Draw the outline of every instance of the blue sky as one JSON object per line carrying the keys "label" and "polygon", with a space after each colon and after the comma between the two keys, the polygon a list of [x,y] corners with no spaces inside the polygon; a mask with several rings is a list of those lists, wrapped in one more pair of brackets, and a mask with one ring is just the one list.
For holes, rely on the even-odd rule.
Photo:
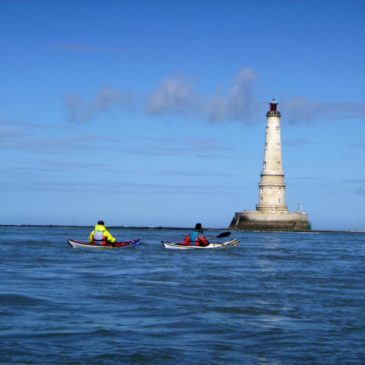
{"label": "blue sky", "polygon": [[268,102],[275,96],[282,116],[283,165],[287,187],[286,199],[289,210],[296,211],[300,202],[308,214],[314,229],[365,229],[365,140],[365,22],[365,2],[352,0],[292,1],[207,1],[107,1],[34,1],[0,0],[0,184],[2,191],[0,218],[1,224],[93,224],[102,217],[108,225],[167,226],[191,226],[198,222],[211,227],[227,227],[236,211],[254,210],[258,200],[258,185],[262,164]]}

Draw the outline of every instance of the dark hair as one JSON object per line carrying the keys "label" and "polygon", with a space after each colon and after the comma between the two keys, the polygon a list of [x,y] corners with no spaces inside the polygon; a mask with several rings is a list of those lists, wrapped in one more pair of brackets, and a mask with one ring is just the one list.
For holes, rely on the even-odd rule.
{"label": "dark hair", "polygon": [[202,227],[201,223],[196,223],[195,227],[195,231],[196,230],[202,231]]}
{"label": "dark hair", "polygon": [[104,225],[104,221],[103,220],[99,220],[97,223],[97,224],[102,225]]}

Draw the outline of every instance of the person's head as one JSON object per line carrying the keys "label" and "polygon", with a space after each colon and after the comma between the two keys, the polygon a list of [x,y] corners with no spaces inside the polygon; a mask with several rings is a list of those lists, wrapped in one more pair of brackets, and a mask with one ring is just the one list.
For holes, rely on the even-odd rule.
{"label": "person's head", "polygon": [[196,223],[195,227],[195,231],[196,230],[200,232],[202,232],[202,227],[201,223]]}
{"label": "person's head", "polygon": [[104,225],[104,221],[102,220],[100,220],[96,223],[99,225]]}

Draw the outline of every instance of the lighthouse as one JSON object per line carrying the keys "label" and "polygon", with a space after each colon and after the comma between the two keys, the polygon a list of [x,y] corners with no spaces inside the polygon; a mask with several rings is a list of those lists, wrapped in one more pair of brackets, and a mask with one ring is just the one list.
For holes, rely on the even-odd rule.
{"label": "lighthouse", "polygon": [[270,102],[270,108],[266,115],[267,117],[267,122],[263,165],[259,187],[259,202],[255,209],[260,212],[283,213],[287,213],[287,207],[285,204],[285,185],[282,164],[281,139],[280,126],[280,119],[281,115],[277,108],[278,103],[274,100]]}
{"label": "lighthouse", "polygon": [[259,188],[259,200],[256,206],[256,211],[245,211],[236,213],[230,225],[229,229],[250,230],[277,231],[306,231],[310,230],[310,226],[307,214],[301,211],[297,212],[289,212],[285,200],[286,187],[282,163],[282,155],[281,140],[280,121],[281,115],[278,109],[278,103],[273,99],[269,104],[269,109],[266,114],[267,118],[263,165],[260,177]]}

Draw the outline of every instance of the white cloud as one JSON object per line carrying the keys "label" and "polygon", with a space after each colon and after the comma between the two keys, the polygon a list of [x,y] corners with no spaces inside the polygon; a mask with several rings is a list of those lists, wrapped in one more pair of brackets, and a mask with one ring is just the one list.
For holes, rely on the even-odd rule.
{"label": "white cloud", "polygon": [[298,138],[294,139],[288,140],[283,140],[283,145],[284,143],[286,147],[296,147],[301,146],[316,145],[317,143],[310,139],[306,138]]}
{"label": "white cloud", "polygon": [[22,129],[16,126],[11,126],[7,124],[0,124],[0,149],[5,149],[12,148],[17,142],[22,141],[26,138],[26,135]]}
{"label": "white cloud", "polygon": [[130,92],[117,90],[107,87],[102,87],[91,101],[86,102],[80,97],[76,95],[72,95],[65,98],[65,105],[68,112],[68,120],[71,122],[86,122],[91,120],[97,115],[114,107],[125,108],[132,112],[134,105],[134,95]]}
{"label": "white cloud", "polygon": [[[147,113],[156,116],[162,115],[191,116],[212,122],[231,121],[238,121],[246,123],[258,118],[263,119],[268,107],[267,103],[257,102],[254,91],[256,83],[256,71],[251,68],[242,68],[235,76],[226,93],[220,88],[211,95],[204,95],[195,88],[196,85],[192,83],[188,77],[178,77],[166,78],[151,94],[147,99]],[[295,96],[290,99],[280,101],[279,109],[282,113],[284,120],[292,124],[307,123],[315,121],[325,121],[342,119],[365,118],[365,102],[325,102],[318,100],[313,100],[306,97]]]}
{"label": "white cloud", "polygon": [[256,78],[256,74],[254,69],[246,68],[241,70],[235,77],[226,96],[219,92],[211,96],[205,96],[195,90],[194,85],[187,77],[175,77],[167,78],[151,93],[146,102],[146,109],[148,114],[155,115],[186,115],[188,114],[215,122],[226,120],[244,120],[250,113],[253,100],[253,90]]}
{"label": "white cloud", "polygon": [[199,97],[195,94],[193,85],[190,79],[181,76],[177,76],[164,79],[156,90],[152,92],[150,96],[147,98],[146,105],[147,113],[154,115],[169,114],[186,114],[199,109]]}
{"label": "white cloud", "polygon": [[60,44],[56,44],[51,46],[51,48],[58,50],[65,51],[73,53],[80,53],[82,54],[87,53],[85,54],[92,53],[104,53],[108,54],[111,53],[116,54],[121,53],[125,53],[126,51],[125,49],[118,47],[106,47],[88,44],[76,43],[64,43]]}
{"label": "white cloud", "polygon": [[240,70],[238,74],[235,77],[230,88],[227,96],[224,96],[217,94],[207,100],[207,116],[210,121],[235,120],[244,120],[249,118],[254,100],[253,99],[253,90],[256,79],[256,74],[254,70],[250,68],[245,68]]}
{"label": "white cloud", "polygon": [[[246,123],[264,118],[268,107],[268,102],[258,102],[255,96],[256,72],[253,68],[242,68],[234,77],[227,89],[216,87],[217,91],[210,94],[203,94],[198,88],[193,79],[183,75],[167,77],[144,99],[144,110],[147,115],[157,117],[175,116],[212,122],[235,121]],[[365,118],[365,102],[325,102],[318,100],[313,100],[306,97],[295,96],[290,99],[284,100],[279,100],[279,109],[282,113],[284,121],[294,124],[354,118]],[[87,101],[76,95],[72,95],[65,98],[65,105],[68,112],[68,120],[72,122],[87,122],[108,111],[113,108],[123,109],[131,112],[137,109],[135,94],[129,91],[118,90],[107,87],[102,87],[91,100]]]}
{"label": "white cloud", "polygon": [[291,123],[295,124],[304,123],[308,123],[314,121],[323,121],[344,119],[365,118],[365,103],[361,102],[325,102],[313,100],[303,97],[296,97],[292,99],[281,103],[281,108],[283,111],[283,117]]}

